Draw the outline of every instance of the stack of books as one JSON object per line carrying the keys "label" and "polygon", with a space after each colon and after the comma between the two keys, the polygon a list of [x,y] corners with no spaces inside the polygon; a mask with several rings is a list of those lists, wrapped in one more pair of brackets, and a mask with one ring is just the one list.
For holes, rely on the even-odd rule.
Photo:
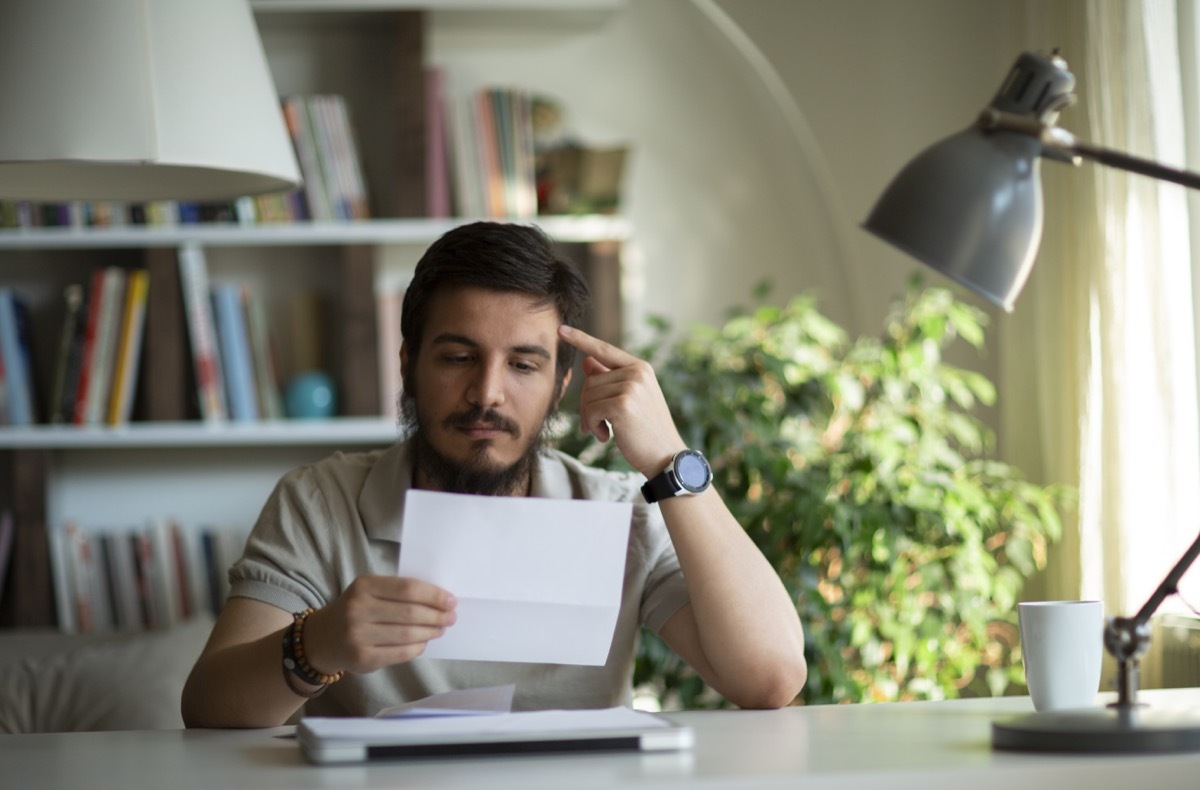
{"label": "stack of books", "polygon": [[285,206],[279,206],[276,198],[266,198],[259,213],[286,210],[293,219],[309,219],[318,221],[366,219],[370,217],[367,192],[346,102],[340,95],[287,96],[283,101],[284,118],[297,155],[304,181],[302,189],[284,196]]}
{"label": "stack of books", "polygon": [[180,278],[201,416],[208,421],[232,420],[239,422],[281,419],[284,415],[279,383],[278,366],[265,306],[261,296],[242,283],[226,282],[210,285],[203,249],[187,244],[179,253]]}
{"label": "stack of books", "polygon": [[452,178],[455,207],[462,217],[533,218],[538,212],[534,159],[532,100],[528,91],[508,88],[489,88],[476,92],[460,102],[446,102],[449,169]]}
{"label": "stack of books", "polygon": [[228,594],[227,568],[241,555],[248,528],[183,527],[172,521],[156,520],[141,527],[84,530],[71,522],[51,532],[51,561],[60,630],[72,633],[84,633],[166,627],[205,613],[218,614]]}
{"label": "stack of books", "polygon": [[149,279],[147,270],[109,266],[95,269],[87,282],[68,285],[64,290],[64,317],[55,356],[52,389],[47,404],[47,422],[84,425],[122,425],[130,421],[142,352]]}

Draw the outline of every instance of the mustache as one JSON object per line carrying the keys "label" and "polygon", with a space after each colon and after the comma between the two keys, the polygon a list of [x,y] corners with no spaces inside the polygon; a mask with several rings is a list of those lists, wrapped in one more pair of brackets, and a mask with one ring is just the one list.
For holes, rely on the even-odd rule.
{"label": "mustache", "polygon": [[444,420],[443,425],[448,428],[466,428],[483,424],[495,429],[505,431],[518,438],[520,434],[520,428],[514,420],[506,417],[493,409],[485,409],[481,407],[476,407],[466,411],[452,414]]}

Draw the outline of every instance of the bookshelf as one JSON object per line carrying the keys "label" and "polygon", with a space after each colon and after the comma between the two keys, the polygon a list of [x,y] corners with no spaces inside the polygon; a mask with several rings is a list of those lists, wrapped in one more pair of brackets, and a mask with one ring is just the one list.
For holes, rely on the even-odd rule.
{"label": "bookshelf", "polygon": [[[397,437],[393,420],[380,415],[375,342],[342,344],[342,338],[375,332],[373,296],[381,279],[402,280],[426,245],[468,218],[425,218],[424,41],[431,26],[541,25],[548,35],[569,36],[605,19],[623,0],[457,0],[435,4],[394,0],[251,0],[280,93],[325,92],[344,94],[355,117],[364,171],[371,189],[371,220],[257,224],[129,225],[103,228],[39,227],[0,231],[0,284],[22,288],[29,296],[39,366],[47,366],[57,328],[51,303],[60,298],[63,284],[96,267],[112,264],[150,269],[151,281],[137,420],[115,427],[36,424],[0,427],[0,505],[12,511],[15,528],[12,559],[0,598],[0,627],[53,626],[57,620],[47,533],[67,518],[104,529],[136,516],[137,508],[171,507],[185,524],[238,514],[248,527],[280,473],[335,451],[384,447]],[[324,420],[266,420],[244,423],[202,421],[190,403],[186,334],[155,329],[181,323],[182,304],[154,287],[178,290],[177,257],[187,248],[203,250],[216,276],[250,277],[265,288],[287,289],[293,280],[326,290],[334,302],[333,345],[345,347],[333,371],[341,401],[339,416]],[[533,219],[583,271],[593,287],[594,305],[588,328],[600,336],[617,341],[621,335],[620,248],[633,231],[622,216],[539,217]]]}

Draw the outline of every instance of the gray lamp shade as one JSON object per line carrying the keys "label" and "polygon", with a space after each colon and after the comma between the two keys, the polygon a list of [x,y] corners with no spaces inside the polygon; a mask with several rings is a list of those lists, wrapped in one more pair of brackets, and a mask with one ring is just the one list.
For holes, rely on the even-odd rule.
{"label": "gray lamp shade", "polygon": [[223,200],[295,187],[301,179],[248,0],[2,0],[0,32],[0,199],[33,200]]}
{"label": "gray lamp shade", "polygon": [[1038,140],[1016,133],[986,133],[973,127],[929,147],[905,167],[884,192],[864,224],[865,229],[931,267],[1010,311],[1032,268],[1041,237],[1043,212]]}
{"label": "gray lamp shade", "polygon": [[[975,125],[927,148],[901,170],[880,198],[863,225],[866,230],[1009,311],[1023,287],[1034,264],[1041,237],[1044,210],[1039,165],[1045,148],[1039,138],[1022,132],[988,129]],[[1071,100],[1074,79],[1060,58],[1025,53],[1020,56],[989,107],[997,111],[1042,122],[1051,120],[1062,106]]]}

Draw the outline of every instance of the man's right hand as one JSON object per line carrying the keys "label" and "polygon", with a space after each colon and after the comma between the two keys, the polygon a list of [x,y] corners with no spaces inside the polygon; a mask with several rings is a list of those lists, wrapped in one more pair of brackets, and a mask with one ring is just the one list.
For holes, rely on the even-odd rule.
{"label": "man's right hand", "polygon": [[358,578],[332,603],[308,616],[304,630],[304,649],[310,665],[317,671],[332,674],[340,670],[356,673],[368,673],[384,667],[409,661],[422,653],[427,642],[442,635],[456,620],[454,596],[442,588],[416,579],[376,575],[365,575]]}

